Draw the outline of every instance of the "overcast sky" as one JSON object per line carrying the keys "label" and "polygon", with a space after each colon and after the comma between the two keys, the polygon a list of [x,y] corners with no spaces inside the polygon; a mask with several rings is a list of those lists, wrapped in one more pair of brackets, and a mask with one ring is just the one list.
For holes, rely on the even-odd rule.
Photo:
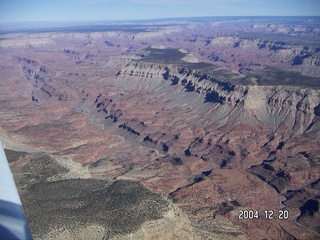
{"label": "overcast sky", "polygon": [[0,23],[11,22],[40,21],[81,21],[104,20],[129,20],[178,17],[215,16],[320,16],[320,0],[0,0]]}

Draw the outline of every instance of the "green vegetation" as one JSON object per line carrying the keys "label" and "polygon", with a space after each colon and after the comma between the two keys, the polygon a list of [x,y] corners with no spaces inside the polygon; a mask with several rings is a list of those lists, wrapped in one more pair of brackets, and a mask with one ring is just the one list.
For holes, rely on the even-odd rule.
{"label": "green vegetation", "polygon": [[139,183],[123,180],[112,182],[106,180],[84,179],[70,179],[53,182],[43,182],[32,185],[29,189],[27,194],[24,198],[24,206],[26,206],[26,211],[33,233],[42,236],[53,228],[66,228],[73,229],[78,226],[87,226],[93,224],[98,224],[110,230],[105,237],[109,237],[120,234],[126,234],[136,231],[145,221],[160,219],[164,212],[168,211],[168,204],[166,200],[159,195],[152,192]]}
{"label": "green vegetation", "polygon": [[232,79],[239,77],[240,74],[237,74],[231,71],[222,68],[213,64],[203,62],[193,63],[188,62],[181,60],[188,54],[180,52],[178,49],[160,49],[146,48],[146,53],[142,55],[142,59],[138,61],[151,62],[166,64],[173,64],[183,68],[200,71],[202,73],[214,76],[222,80],[230,81]]}
{"label": "green vegetation", "polygon": [[115,235],[130,233],[136,231],[146,221],[159,219],[163,217],[163,213],[168,211],[169,202],[159,194],[154,193],[140,183],[124,180],[115,181],[91,179],[69,179],[51,182],[47,179],[52,176],[68,171],[62,167],[52,158],[45,154],[41,154],[33,159],[23,168],[24,178],[18,183],[21,185],[26,185],[26,191],[21,195],[23,205],[34,237],[42,237],[54,228],[74,229],[97,224],[106,228],[105,236],[106,240]]}
{"label": "green vegetation", "polygon": [[179,64],[186,63],[182,60],[181,59],[186,56],[186,54],[181,52],[177,49],[161,49],[149,48],[145,50],[148,51],[144,54],[141,61],[152,62],[167,64]]}
{"label": "green vegetation", "polygon": [[51,177],[68,172],[68,170],[57,163],[57,161],[48,155],[44,153],[41,153],[36,156],[32,158],[28,164],[22,167],[22,171],[28,173],[28,174],[24,176],[23,181],[27,183],[30,181],[35,182],[39,182],[44,181],[48,178]]}
{"label": "green vegetation", "polygon": [[27,152],[16,151],[8,149],[4,149],[7,159],[9,163],[20,160],[20,158],[24,158],[27,154]]}
{"label": "green vegetation", "polygon": [[181,52],[177,49],[158,49],[148,48],[145,55],[142,55],[142,59],[138,61],[162,63],[160,64],[173,64],[187,69],[196,70],[204,74],[208,74],[221,81],[228,82],[237,85],[257,85],[275,86],[279,85],[292,86],[296,86],[316,89],[320,89],[320,78],[306,76],[298,72],[282,70],[278,68],[271,67],[261,70],[257,70],[252,72],[244,77],[238,73],[223,68],[212,64],[202,62],[196,63],[191,63],[183,61],[182,58],[186,56],[186,54]]}
{"label": "green vegetation", "polygon": [[249,78],[250,78],[254,77],[259,85],[277,86],[278,85],[296,86],[309,88],[318,89],[320,88],[320,78],[318,78],[306,76],[298,72],[288,71],[283,70],[276,68],[272,68],[270,67],[262,70],[256,71],[249,75],[245,78],[245,81],[250,82]]}

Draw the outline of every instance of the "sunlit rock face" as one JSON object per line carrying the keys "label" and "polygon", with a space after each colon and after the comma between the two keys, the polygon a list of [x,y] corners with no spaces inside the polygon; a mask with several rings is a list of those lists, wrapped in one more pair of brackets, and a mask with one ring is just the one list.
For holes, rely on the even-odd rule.
{"label": "sunlit rock face", "polygon": [[[24,34],[18,39],[16,34],[7,34],[0,42],[0,78],[0,132],[6,147],[9,161],[17,180],[31,228],[36,237],[46,239],[87,238],[130,239],[255,239],[264,237],[278,239],[317,239],[319,232],[317,225],[319,196],[320,117],[319,49],[313,44],[318,31],[288,24],[287,28],[274,25],[271,32],[268,18],[265,25],[248,18],[241,26],[235,19],[224,23],[213,19],[197,22],[165,23],[158,29],[144,27],[149,31],[59,32]],[[280,210],[288,210],[290,218],[286,219],[266,219],[265,210],[272,210],[277,218]],[[239,210],[258,210],[261,218],[239,219]],[[123,218],[124,214],[140,218]],[[47,217],[53,210],[52,222]]]}

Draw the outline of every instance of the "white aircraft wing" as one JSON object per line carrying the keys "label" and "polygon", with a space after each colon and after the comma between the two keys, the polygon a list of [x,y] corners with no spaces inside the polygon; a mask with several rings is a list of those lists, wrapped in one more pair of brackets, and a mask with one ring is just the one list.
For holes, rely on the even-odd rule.
{"label": "white aircraft wing", "polygon": [[22,206],[12,174],[1,142],[0,140],[0,239],[6,240],[21,239],[21,240],[28,239],[33,239],[27,222],[25,216]]}

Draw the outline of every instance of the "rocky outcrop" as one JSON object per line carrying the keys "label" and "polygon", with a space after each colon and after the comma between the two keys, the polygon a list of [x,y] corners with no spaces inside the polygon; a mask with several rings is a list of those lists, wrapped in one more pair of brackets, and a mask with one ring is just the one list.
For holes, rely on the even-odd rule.
{"label": "rocky outcrop", "polygon": [[186,92],[192,92],[197,93],[203,96],[205,102],[229,106],[229,111],[235,108],[241,109],[249,114],[253,114],[258,121],[263,123],[275,131],[280,125],[285,123],[289,129],[298,131],[302,133],[306,131],[315,120],[320,94],[318,90],[306,89],[301,89],[294,87],[287,86],[285,89],[281,86],[277,87],[252,85],[246,86],[221,80],[217,77],[202,73],[199,71],[171,66],[157,65],[150,63],[132,63],[124,67],[120,72],[121,78],[128,77],[133,79],[156,78],[168,81],[173,86],[178,84],[184,87]]}
{"label": "rocky outcrop", "polygon": [[17,58],[17,61],[19,61],[20,65],[19,65],[21,73],[23,74],[26,79],[30,81],[33,87],[32,93],[31,96],[32,101],[38,102],[41,100],[46,99],[53,96],[57,96],[59,95],[61,99],[66,97],[67,96],[62,97],[64,96],[58,92],[57,93],[55,89],[50,82],[51,80],[52,82],[51,74],[48,69],[44,66],[42,66],[35,60],[24,58]]}
{"label": "rocky outcrop", "polygon": [[[236,36],[222,37],[218,36],[209,41],[212,48],[212,52],[209,56],[209,58],[216,62],[221,62],[225,65],[232,64],[232,69],[237,69],[240,71],[244,71],[247,69],[258,69],[262,66],[276,66],[283,65],[290,69],[297,70],[307,75],[316,77],[320,75],[318,48],[281,41],[272,41],[261,38],[256,39]],[[237,66],[233,63],[238,63]],[[232,54],[229,54],[231,50]]]}
{"label": "rocky outcrop", "polygon": [[53,40],[49,37],[38,37],[38,38],[33,36],[25,38],[15,38],[11,36],[10,36],[6,39],[2,39],[0,42],[0,48],[6,48],[4,49],[10,48],[14,48],[14,49],[18,48],[35,47],[41,47],[53,45],[55,44],[55,41]]}

